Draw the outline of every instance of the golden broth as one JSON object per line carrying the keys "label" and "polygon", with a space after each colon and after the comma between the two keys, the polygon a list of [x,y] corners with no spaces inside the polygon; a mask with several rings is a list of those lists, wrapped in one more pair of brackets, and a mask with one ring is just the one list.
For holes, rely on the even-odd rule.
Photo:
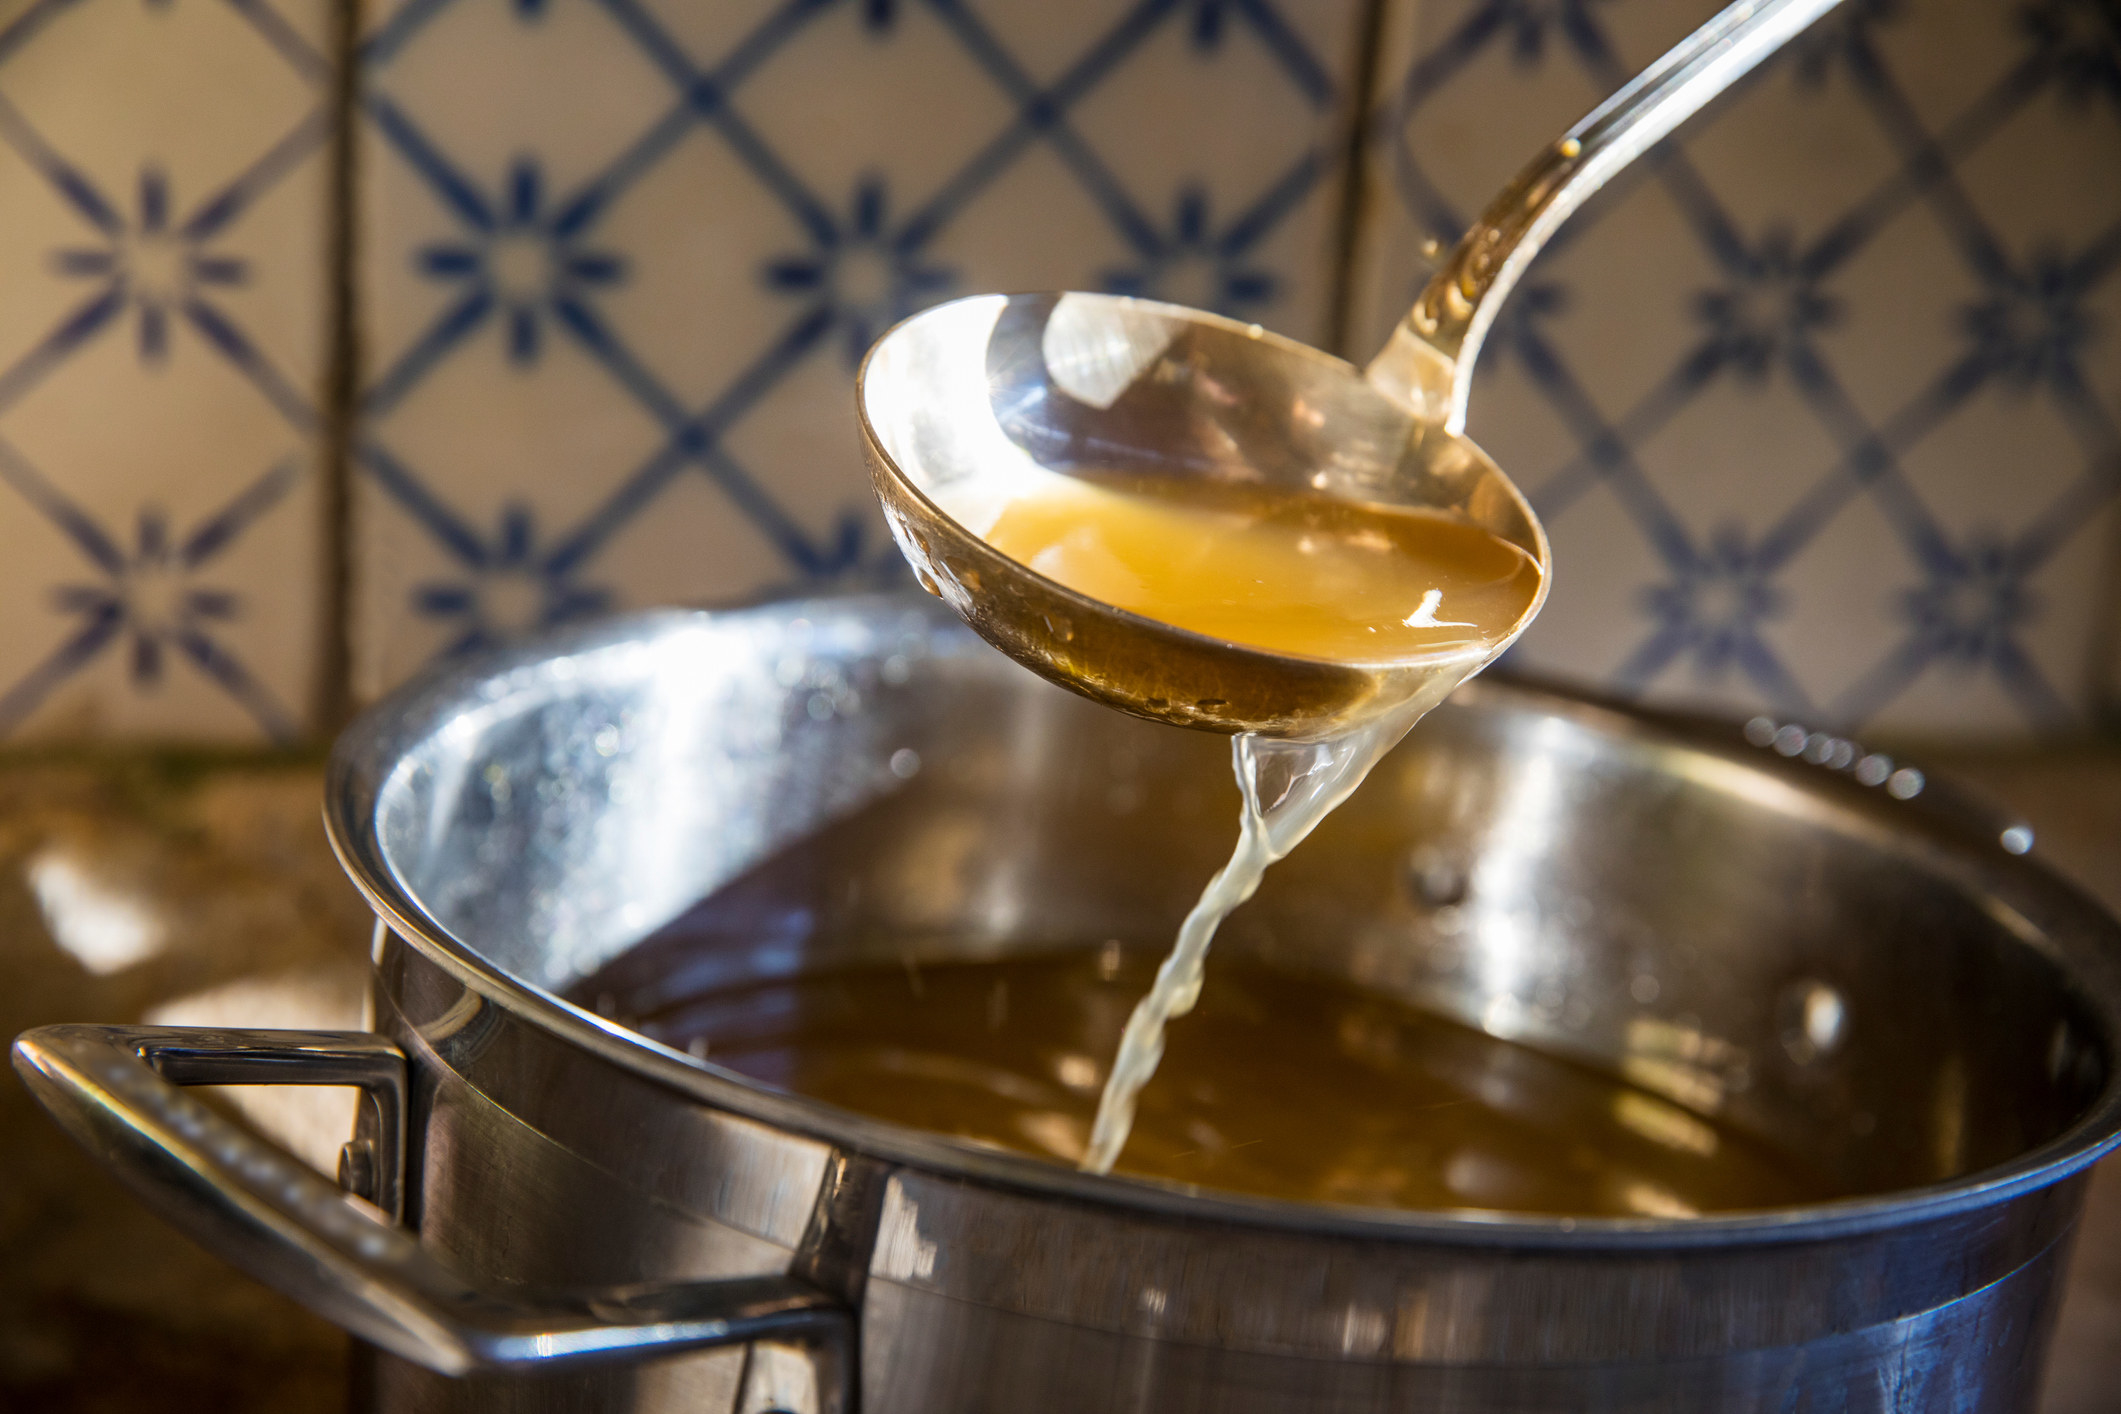
{"label": "golden broth", "polygon": [[1541,573],[1529,555],[1484,529],[1440,511],[1353,504],[1320,496],[1249,488],[1160,488],[1153,494],[1077,477],[1053,477],[1044,489],[1010,502],[982,538],[1009,557],[1090,598],[1194,632],[1269,651],[1349,662],[1395,661],[1435,654],[1461,656],[1500,641],[1514,629],[1538,591]]}
{"label": "golden broth", "polygon": [[[1171,1030],[1162,1064],[1143,1092],[1118,1171],[1281,1199],[1417,1209],[1479,1208],[1555,1214],[1670,1217],[1800,1203],[1833,1196],[1816,1176],[1759,1142],[1616,1079],[1343,985],[1280,971],[1241,956],[1221,959],[1195,1013]],[[1083,1158],[1097,1101],[1124,1022],[1156,964],[1153,955],[1111,947],[1001,961],[870,967],[669,1000],[656,1014],[622,1018],[658,1039],[775,1086],[886,1120],[1072,1164]]]}

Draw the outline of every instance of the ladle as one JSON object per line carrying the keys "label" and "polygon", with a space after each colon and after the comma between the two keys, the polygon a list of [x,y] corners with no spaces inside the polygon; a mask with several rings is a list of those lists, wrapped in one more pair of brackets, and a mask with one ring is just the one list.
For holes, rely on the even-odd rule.
{"label": "ladle", "polygon": [[1344,663],[1253,648],[1191,632],[1085,597],[1002,554],[981,538],[1005,505],[1057,474],[1088,470],[1281,486],[1367,503],[1453,510],[1536,558],[1543,587],[1491,658],[1523,631],[1543,600],[1549,548],[1535,514],[1496,464],[1463,434],[1473,366],[1503,302],[1544,244],[1585,199],[1839,0],[1743,0],[1725,9],[1607,100],[1527,166],[1465,235],[1367,369],[1221,315],[1136,298],[1086,293],[971,296],[916,314],[887,333],[866,357],[856,391],[865,444],[887,521],[924,587],[946,599],[986,640],[1053,681],[1134,714],[1196,728],[1297,738],[1325,736],[1406,695],[1435,665],[1423,659]]}

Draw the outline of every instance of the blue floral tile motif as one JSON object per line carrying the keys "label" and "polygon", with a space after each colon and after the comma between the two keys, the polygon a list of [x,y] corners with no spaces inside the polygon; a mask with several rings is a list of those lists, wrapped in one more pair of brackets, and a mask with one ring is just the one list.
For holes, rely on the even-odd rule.
{"label": "blue floral tile motif", "polygon": [[2027,569],[2039,560],[2023,547],[1988,538],[1945,552],[1922,587],[1907,592],[1902,610],[1914,630],[1895,658],[1883,663],[1863,687],[1873,697],[1882,697],[1931,660],[1954,661],[1972,667],[1998,663],[2014,670],[2001,674],[2014,693],[2023,694],[2028,714],[2058,719],[2069,710],[2064,702],[2041,695],[2051,691],[2036,668],[2022,659],[2017,631],[2040,608],[2039,595],[2026,585]]}
{"label": "blue floral tile motif", "polygon": [[217,638],[218,629],[243,617],[243,595],[203,580],[198,573],[291,489],[299,475],[292,463],[273,468],[209,518],[174,540],[165,515],[157,506],[142,507],[129,551],[26,466],[0,462],[0,478],[45,507],[102,577],[95,583],[72,582],[55,585],[49,598],[55,607],[79,619],[79,627],[50,657],[0,697],[0,728],[12,727],[39,704],[55,684],[111,647],[123,645],[131,683],[150,690],[163,680],[167,655],[176,654],[222,687],[278,740],[293,740],[299,726],[237,656]]}
{"label": "blue floral tile motif", "polygon": [[[0,585],[16,608],[0,638],[0,733],[134,732],[159,737],[295,740],[306,730],[323,571],[314,490],[323,343],[288,342],[286,311],[314,321],[326,298],[324,181],[333,67],[321,46],[323,6],[245,0],[34,0],[0,23],[0,209],[8,212],[7,267],[0,277],[0,530],[10,546]],[[195,83],[202,63],[223,78],[211,92]]]}
{"label": "blue floral tile motif", "polygon": [[1748,547],[1737,529],[1725,526],[1698,557],[1691,555],[1673,564],[1671,581],[1650,586],[1643,592],[1644,609],[1657,628],[1615,672],[1616,681],[1628,687],[1641,687],[1678,657],[1690,656],[1712,671],[1734,667],[1757,677],[1776,678],[1784,671],[1761,635],[1761,625],[1779,616],[1786,604],[1758,547]]}
{"label": "blue floral tile motif", "polygon": [[611,595],[599,587],[578,583],[572,578],[573,560],[563,552],[537,549],[533,512],[518,504],[505,510],[496,540],[477,547],[471,574],[419,585],[414,592],[415,611],[422,616],[453,625],[459,630],[448,651],[461,652],[492,646],[528,630],[559,624],[607,609]]}
{"label": "blue floral tile motif", "polygon": [[417,253],[420,270],[437,281],[463,285],[465,297],[442,325],[454,333],[465,332],[496,310],[507,325],[509,358],[521,364],[536,361],[546,320],[593,323],[586,301],[596,287],[618,282],[625,271],[622,257],[582,245],[576,240],[585,215],[580,204],[550,214],[542,210],[542,180],[536,163],[525,159],[508,174],[506,208],[498,213],[479,201],[465,207],[477,234],[474,240],[435,243]]}
{"label": "blue floral tile motif", "polygon": [[[1556,541],[1556,598],[1514,656],[1521,665],[1663,699],[1923,733],[2005,733],[2073,727],[2093,709],[2098,643],[2116,598],[2109,541],[2121,490],[2121,299],[2121,23],[2110,0],[1854,0],[1581,214],[1541,259],[1492,340],[1474,391],[1472,430],[1527,489]],[[1355,329],[1378,339],[1428,273],[1416,250],[1438,251],[1537,146],[1709,12],[1677,0],[1467,0],[1396,11],[1370,138],[1370,170],[1386,196],[1364,234]]]}
{"label": "blue floral tile motif", "polygon": [[2087,106],[2101,101],[2121,108],[2121,18],[2109,0],[2037,0],[2018,11],[2022,27],[2035,46],[2038,65],[2068,101]]}
{"label": "blue floral tile motif", "polygon": [[[1143,0],[1066,12],[948,0],[784,0],[746,13],[696,13],[662,0],[410,0],[377,16],[362,45],[363,297],[373,328],[356,444],[359,683],[376,691],[432,655],[482,643],[501,630],[482,587],[504,567],[550,580],[537,595],[513,588],[514,621],[545,623],[602,607],[897,579],[903,567],[876,521],[852,416],[852,374],[870,343],[895,321],[939,300],[988,288],[1095,287],[1188,299],[1316,339],[1328,326],[1338,181],[1362,8],[1355,0]],[[524,455],[471,466],[449,428],[504,420]],[[695,536],[682,580],[629,547],[676,535],[674,516]],[[1208,143],[1161,135],[1170,111],[1241,117]],[[827,130],[811,115],[822,103],[850,120]]]}
{"label": "blue floral tile motif", "polygon": [[2079,362],[2079,353],[2097,331],[2096,320],[2084,305],[2096,282],[2115,263],[2111,253],[2091,252],[2091,258],[2068,259],[2051,249],[2036,253],[2023,271],[2000,265],[1982,271],[1991,295],[1961,308],[1962,326],[1971,343],[1970,367],[2020,393],[2029,394],[2041,387],[2066,388],[2072,400],[2090,397]]}
{"label": "blue floral tile motif", "polygon": [[[1238,223],[1218,233],[1210,220],[1207,194],[1196,187],[1181,191],[1170,231],[1137,265],[1106,270],[1102,287],[1112,292],[1188,303],[1234,317],[1247,317],[1272,305],[1277,291],[1275,272],[1251,263],[1246,254],[1255,236],[1250,223]],[[1188,265],[1197,266],[1204,277],[1189,282],[1193,288],[1173,288],[1173,275]]]}
{"label": "blue floral tile motif", "polygon": [[[95,332],[110,313],[129,305],[137,317],[139,353],[143,361],[160,362],[166,358],[170,315],[211,308],[197,303],[209,286],[242,284],[249,268],[240,256],[214,255],[206,247],[216,223],[196,218],[172,231],[167,176],[152,166],[141,173],[136,217],[130,225],[103,205],[99,194],[85,184],[73,188],[79,205],[105,238],[105,244],[54,250],[51,263],[58,271],[99,283],[101,297],[68,326],[69,336],[82,339]],[[208,312],[191,316],[218,328],[227,322]]]}
{"label": "blue floral tile motif", "polygon": [[956,282],[951,269],[924,261],[919,245],[929,231],[918,228],[893,229],[887,215],[887,194],[883,180],[869,177],[858,186],[848,220],[821,224],[811,232],[816,248],[807,254],[777,258],[767,262],[762,275],[769,288],[801,298],[816,296],[816,312],[829,318],[842,335],[845,366],[854,370],[872,342],[890,326],[933,301]]}
{"label": "blue floral tile motif", "polygon": [[1842,310],[1839,298],[1820,289],[1819,276],[1797,257],[1789,231],[1771,231],[1756,250],[1732,252],[1727,265],[1727,284],[1698,292],[1693,309],[1704,328],[1698,356],[1703,377],[1715,370],[1727,370],[1739,379],[1760,382],[1791,360],[1810,357],[1813,333],[1831,326]]}

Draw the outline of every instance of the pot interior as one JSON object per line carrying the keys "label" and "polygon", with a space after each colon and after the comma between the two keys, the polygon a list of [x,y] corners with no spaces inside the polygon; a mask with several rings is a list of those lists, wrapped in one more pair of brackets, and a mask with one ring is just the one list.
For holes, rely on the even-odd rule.
{"label": "pot interior", "polygon": [[[1954,835],[1914,805],[1743,746],[1734,733],[1692,736],[1566,697],[1483,679],[1434,713],[1222,929],[1207,981],[1232,959],[1363,989],[1613,1075],[1667,1103],[1797,1156],[1837,1195],[1872,1194],[1946,1181],[2005,1162],[2058,1135],[2096,1101],[2111,1072],[2113,924],[2031,865]],[[834,971],[1106,948],[1161,949],[1234,838],[1237,805],[1225,739],[1133,720],[1044,684],[923,604],[870,598],[639,620],[415,694],[409,733],[382,783],[374,817],[379,852],[403,894],[456,943],[523,982],[628,1015]]]}

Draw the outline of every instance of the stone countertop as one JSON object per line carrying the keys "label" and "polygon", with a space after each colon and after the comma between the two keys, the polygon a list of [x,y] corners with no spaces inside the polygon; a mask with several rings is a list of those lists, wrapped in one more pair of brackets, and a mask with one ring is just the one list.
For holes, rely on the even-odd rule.
{"label": "stone countertop", "polygon": [[[370,915],[332,858],[322,832],[320,763],[119,759],[0,762],[0,1035],[55,1021],[184,1021],[358,1028]],[[10,1076],[0,1082],[0,1406],[14,1414],[337,1414],[345,1405],[347,1339],[335,1328],[236,1273],[158,1220],[82,1155]],[[326,1104],[302,1117],[313,1128],[350,1121],[350,1091],[306,1091]]]}
{"label": "stone countertop", "polygon": [[[331,858],[317,814],[322,770],[315,759],[17,758],[0,761],[0,1037],[55,1020],[358,1028],[370,916]],[[19,1414],[336,1414],[345,1406],[346,1338],[178,1237],[93,1167],[10,1080],[0,1082],[0,1405]],[[1934,763],[2015,806],[2038,830],[2037,852],[2121,910],[2121,754],[1933,758]],[[2121,1378],[2121,1161],[2109,1161],[2097,1175],[2072,1275],[2043,1414],[2111,1411]],[[252,1118],[324,1166],[350,1127],[351,1096],[335,1090],[232,1091]]]}

